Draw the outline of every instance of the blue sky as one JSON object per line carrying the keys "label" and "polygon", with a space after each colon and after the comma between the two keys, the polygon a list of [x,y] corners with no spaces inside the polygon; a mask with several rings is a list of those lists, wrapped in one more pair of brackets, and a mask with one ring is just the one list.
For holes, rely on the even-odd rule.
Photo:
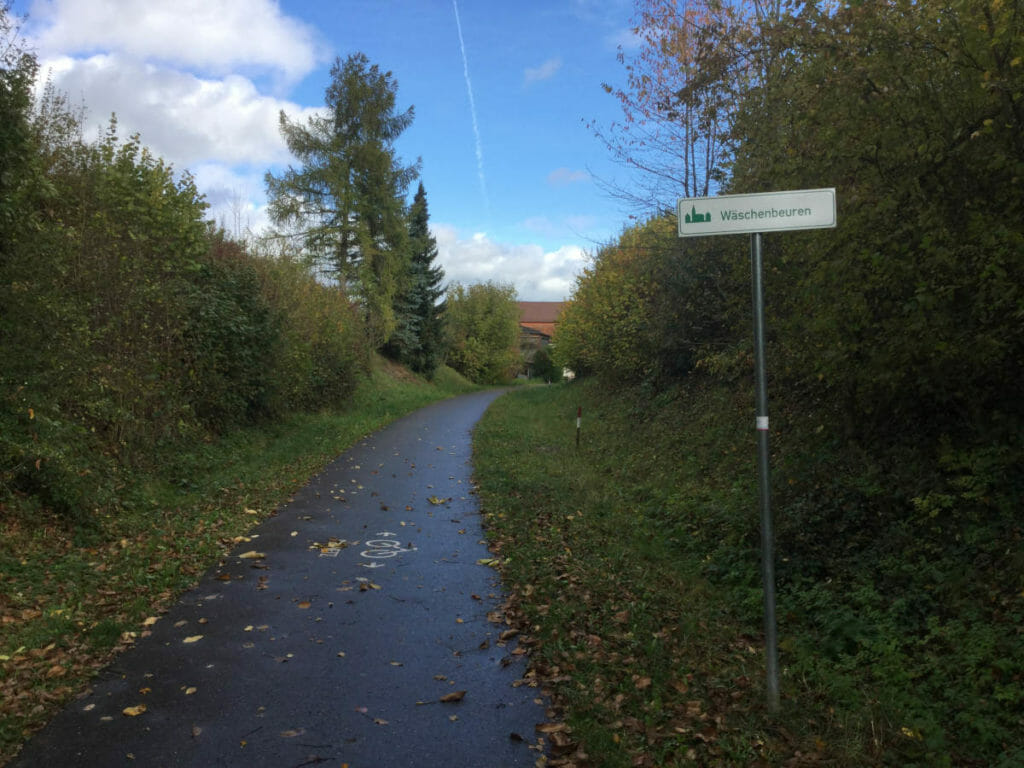
{"label": "blue sky", "polygon": [[589,252],[618,233],[630,212],[600,189],[593,177],[621,180],[622,172],[586,124],[593,120],[605,126],[622,116],[616,101],[602,89],[602,83],[623,84],[626,70],[616,57],[620,46],[630,54],[632,0],[101,0],[17,0],[12,8],[29,19],[22,30],[57,87],[88,108],[90,121],[100,124],[116,112],[123,133],[139,132],[145,145],[180,169],[190,169],[211,205],[211,213],[230,230],[265,226],[263,175],[290,160],[276,128],[279,109],[299,120],[321,106],[333,59],[361,51],[398,81],[398,107],[415,106],[415,120],[397,144],[404,160],[420,159],[440,261],[449,279],[466,283],[493,280],[515,283],[521,300],[565,299]]}

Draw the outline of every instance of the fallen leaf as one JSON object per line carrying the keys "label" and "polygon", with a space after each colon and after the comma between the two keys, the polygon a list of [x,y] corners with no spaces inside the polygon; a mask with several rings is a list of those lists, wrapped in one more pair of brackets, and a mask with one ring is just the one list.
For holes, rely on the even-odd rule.
{"label": "fallen leaf", "polygon": [[246,509],[245,508],[244,513],[250,515],[258,515],[257,511],[253,509]]}
{"label": "fallen leaf", "polygon": [[303,609],[307,609],[311,607],[311,602],[309,601],[302,601],[297,604],[297,608]]}
{"label": "fallen leaf", "polygon": [[568,726],[564,723],[541,723],[534,726],[537,733],[547,734],[559,733],[568,731]]}
{"label": "fallen leaf", "polygon": [[374,718],[374,723],[380,725],[388,725],[389,723],[388,721],[380,718]]}
{"label": "fallen leaf", "polygon": [[157,617],[147,617],[141,624],[146,627],[153,626],[160,619]]}
{"label": "fallen leaf", "polygon": [[281,732],[280,735],[283,738],[293,738],[301,735],[305,732],[304,729],[290,729]]}
{"label": "fallen leaf", "polygon": [[184,638],[183,643],[189,644],[194,643],[198,641],[203,638],[203,635],[195,635]]}
{"label": "fallen leaf", "polygon": [[459,702],[463,700],[467,692],[466,690],[461,690],[452,692],[441,697],[439,701],[443,703],[450,703]]}
{"label": "fallen leaf", "polygon": [[248,551],[237,556],[241,559],[265,559],[265,553],[254,551]]}
{"label": "fallen leaf", "polygon": [[122,710],[122,713],[126,716],[131,717],[135,717],[140,715],[144,713],[147,709],[145,704],[140,704],[133,707],[128,707]]}

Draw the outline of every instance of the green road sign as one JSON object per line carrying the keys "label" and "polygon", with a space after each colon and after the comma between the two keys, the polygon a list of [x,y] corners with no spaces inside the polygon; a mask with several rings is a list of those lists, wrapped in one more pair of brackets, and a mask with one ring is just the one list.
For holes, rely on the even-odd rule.
{"label": "green road sign", "polygon": [[688,237],[829,228],[836,227],[835,189],[823,189],[762,193],[699,198],[682,198],[677,201],[678,231],[679,237]]}

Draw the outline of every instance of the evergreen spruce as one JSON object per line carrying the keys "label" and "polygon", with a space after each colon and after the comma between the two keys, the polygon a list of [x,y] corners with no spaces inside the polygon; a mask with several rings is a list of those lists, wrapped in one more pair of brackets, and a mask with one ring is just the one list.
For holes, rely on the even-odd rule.
{"label": "evergreen spruce", "polygon": [[429,213],[424,187],[420,182],[408,218],[408,234],[411,252],[407,289],[396,302],[395,309],[397,327],[388,346],[388,353],[417,372],[432,376],[443,360],[445,343],[444,317],[445,303],[438,301],[444,293],[441,284],[444,278],[443,268],[434,264],[437,254],[436,242],[429,230]]}

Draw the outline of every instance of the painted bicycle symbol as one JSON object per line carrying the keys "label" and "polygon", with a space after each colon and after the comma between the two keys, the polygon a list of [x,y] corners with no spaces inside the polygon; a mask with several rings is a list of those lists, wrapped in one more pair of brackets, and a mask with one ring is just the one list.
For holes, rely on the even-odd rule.
{"label": "painted bicycle symbol", "polygon": [[[385,559],[392,558],[404,552],[415,551],[414,547],[403,548],[400,542],[394,539],[375,539],[364,542],[368,549],[361,551],[361,556],[370,559]],[[381,533],[380,535],[395,535],[391,534]]]}

